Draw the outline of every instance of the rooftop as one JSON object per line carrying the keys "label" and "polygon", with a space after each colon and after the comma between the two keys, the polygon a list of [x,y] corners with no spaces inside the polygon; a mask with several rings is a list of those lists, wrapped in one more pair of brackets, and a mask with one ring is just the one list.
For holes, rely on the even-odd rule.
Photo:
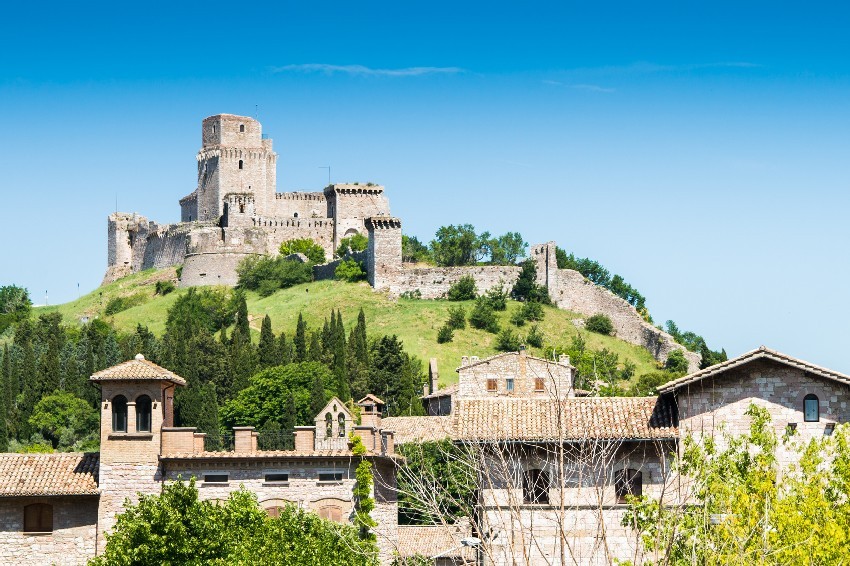
{"label": "rooftop", "polygon": [[185,386],[186,382],[183,378],[172,372],[156,364],[145,359],[142,354],[137,354],[134,359],[130,360],[95,373],[89,378],[92,381],[133,380],[160,380],[169,381],[177,385]]}
{"label": "rooftop", "polygon": [[98,495],[99,453],[11,454],[0,454],[0,497],[33,496]]}
{"label": "rooftop", "polygon": [[413,442],[422,442],[443,440],[452,436],[453,428],[450,416],[418,416],[414,417],[390,417],[382,419],[382,427],[394,431],[394,440],[396,444],[403,444]]}
{"label": "rooftop", "polygon": [[461,539],[468,535],[463,528],[452,525],[436,525],[432,526],[398,526],[398,553],[400,557],[412,557],[418,555],[428,557],[439,555],[445,558],[465,559],[471,562],[475,557],[475,551],[471,548],[462,546]]}

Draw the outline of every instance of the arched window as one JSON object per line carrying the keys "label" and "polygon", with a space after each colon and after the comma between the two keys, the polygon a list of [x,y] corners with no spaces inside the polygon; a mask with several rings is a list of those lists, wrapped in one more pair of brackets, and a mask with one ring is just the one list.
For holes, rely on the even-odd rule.
{"label": "arched window", "polygon": [[240,133],[244,133],[245,129],[245,128],[244,124],[240,124]]}
{"label": "arched window", "polygon": [[524,503],[533,504],[549,504],[549,476],[545,471],[538,469],[528,469],[523,476],[523,497]]}
{"label": "arched window", "polygon": [[136,399],[136,430],[140,432],[151,432],[151,414],[152,402],[150,397],[146,395],[142,395]]}
{"label": "arched window", "polygon": [[345,437],[346,430],[345,429],[345,416],[341,411],[338,415],[338,437]]}
{"label": "arched window", "polygon": [[127,432],[127,399],[122,395],[118,395],[112,401],[112,430],[115,432]]}
{"label": "arched window", "polygon": [[627,503],[626,499],[627,495],[638,496],[642,495],[642,472],[632,469],[622,469],[617,472],[615,476],[615,492],[618,504],[623,504]]}
{"label": "arched window", "polygon": [[242,170],[244,165],[243,160],[239,160],[238,163],[238,169]]}
{"label": "arched window", "polygon": [[817,396],[813,394],[807,394],[804,399],[804,422],[819,422],[819,400]]}
{"label": "arched window", "polygon": [[325,416],[326,430],[326,437],[330,439],[333,435],[332,427],[333,425],[333,419],[332,415],[329,411]]}
{"label": "arched window", "polygon": [[298,216],[298,212],[295,212],[294,214],[294,218],[298,218],[299,214]]}
{"label": "arched window", "polygon": [[245,211],[245,207],[244,203],[240,203],[239,207],[239,211],[240,213],[244,213]]}
{"label": "arched window", "polygon": [[44,533],[53,531],[53,509],[52,505],[41,503],[36,503],[24,506],[24,533]]}

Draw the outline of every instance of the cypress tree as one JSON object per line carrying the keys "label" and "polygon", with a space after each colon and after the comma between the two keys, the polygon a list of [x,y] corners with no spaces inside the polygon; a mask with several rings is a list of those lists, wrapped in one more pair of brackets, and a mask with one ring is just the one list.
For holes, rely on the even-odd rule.
{"label": "cypress tree", "polygon": [[[288,435],[293,434],[294,428],[297,424],[296,419],[297,412],[295,400],[293,392],[290,390],[287,397],[284,414],[282,417],[282,432]],[[292,445],[291,441],[290,443],[286,448]]]}
{"label": "cypress tree", "polygon": [[60,354],[56,341],[51,339],[47,344],[47,348],[40,361],[39,381],[37,393],[39,398],[52,393],[59,389],[61,368]]}
{"label": "cypress tree", "polygon": [[294,362],[303,362],[307,360],[306,322],[305,324],[301,312],[299,314],[294,341],[295,355]]}
{"label": "cypress tree", "polygon": [[311,333],[310,345],[308,354],[307,358],[309,361],[323,362],[323,350],[320,338],[319,332],[315,331]]}
{"label": "cypress tree", "polygon": [[293,362],[293,355],[294,355],[292,342],[289,341],[284,332],[281,332],[278,341],[277,351],[278,353],[278,360],[277,365],[286,365]]}
{"label": "cypress tree", "polygon": [[122,362],[122,353],[114,332],[110,332],[106,337],[103,344],[103,364],[104,368],[110,367],[118,364]]}
{"label": "cypress tree", "polygon": [[346,401],[351,398],[351,390],[348,375],[346,369],[346,355],[344,327],[340,311],[337,309],[336,321],[333,327],[334,331],[333,371],[337,380],[337,392],[341,400]]}
{"label": "cypress tree", "polygon": [[243,338],[247,343],[251,343],[249,322],[247,305],[244,292],[237,289],[235,298],[237,307],[236,310],[236,326],[242,334]]}
{"label": "cypress tree", "polygon": [[233,397],[240,391],[248,386],[250,382],[250,378],[256,371],[258,363],[256,351],[250,342],[250,340],[243,335],[240,327],[236,326],[231,337],[231,344],[230,357],[233,380],[232,390],[229,392]]}
{"label": "cypress tree", "polygon": [[9,413],[10,402],[9,401],[9,387],[8,372],[10,365],[8,345],[4,345],[2,368],[0,372],[0,452],[7,452],[9,445],[9,433],[7,424],[7,420]]}
{"label": "cypress tree", "polygon": [[259,364],[261,368],[266,368],[278,365],[279,356],[277,350],[278,346],[272,331],[271,320],[267,314],[263,320],[261,328],[260,338],[258,346]]}
{"label": "cypress tree", "polygon": [[311,419],[318,415],[327,402],[323,381],[321,376],[321,372],[316,372],[316,374],[311,387],[310,396],[310,417]]}

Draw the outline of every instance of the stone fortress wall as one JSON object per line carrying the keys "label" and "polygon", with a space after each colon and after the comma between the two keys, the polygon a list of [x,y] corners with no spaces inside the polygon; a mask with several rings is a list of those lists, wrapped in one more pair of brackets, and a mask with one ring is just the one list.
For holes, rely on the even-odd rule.
{"label": "stone fortress wall", "polygon": [[[276,155],[272,149],[272,140],[263,135],[260,123],[249,117],[222,114],[206,118],[202,125],[202,147],[198,154],[198,183],[195,191],[180,200],[181,223],[160,225],[134,213],[113,213],[108,219],[108,265],[104,284],[140,270],[184,264],[180,286],[237,284],[236,266],[248,256],[277,254],[282,241],[307,237],[322,246],[330,260],[341,239],[357,233],[369,235],[369,247],[364,257],[368,279],[374,289],[388,292],[392,297],[412,293],[427,299],[444,298],[452,285],[467,274],[473,277],[480,294],[501,284],[511,288],[520,273],[519,266],[417,267],[403,265],[401,253],[401,220],[390,215],[390,206],[383,186],[371,184],[330,184],[321,192],[276,193]],[[531,255],[538,263],[538,282],[548,287],[556,306],[586,315],[601,313],[611,318],[618,337],[648,349],[657,360],[664,360],[673,349],[683,350],[693,372],[698,368],[700,355],[687,351],[668,334],[647,323],[629,303],[603,288],[593,284],[576,271],[557,269],[554,242],[532,246]],[[315,269],[316,278],[331,278],[338,261]]]}

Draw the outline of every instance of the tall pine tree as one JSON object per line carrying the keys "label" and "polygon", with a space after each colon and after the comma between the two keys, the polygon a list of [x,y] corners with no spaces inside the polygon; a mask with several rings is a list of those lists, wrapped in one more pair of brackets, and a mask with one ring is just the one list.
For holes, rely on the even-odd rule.
{"label": "tall pine tree", "polygon": [[260,368],[266,368],[278,365],[279,356],[277,351],[278,345],[272,330],[271,319],[267,314],[263,319],[258,347],[259,364]]}
{"label": "tall pine tree", "polygon": [[9,388],[7,368],[9,368],[9,355],[8,344],[4,348],[2,363],[2,371],[0,371],[0,452],[7,452],[9,447],[9,434],[7,422],[9,411]]}
{"label": "tall pine tree", "polygon": [[299,314],[294,341],[295,355],[294,362],[302,362],[307,361],[307,341],[306,332],[307,328],[301,313]]}

